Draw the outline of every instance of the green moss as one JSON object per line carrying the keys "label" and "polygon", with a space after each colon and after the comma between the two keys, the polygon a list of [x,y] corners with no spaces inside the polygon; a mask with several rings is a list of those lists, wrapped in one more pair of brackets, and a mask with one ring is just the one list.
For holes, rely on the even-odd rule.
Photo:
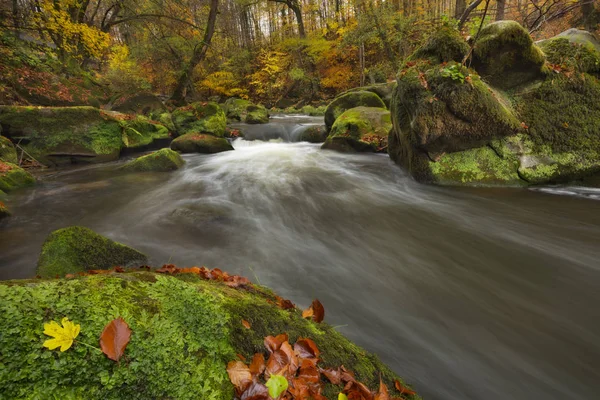
{"label": "green moss", "polygon": [[172,118],[171,114],[167,112],[156,115],[153,117],[170,131],[168,132],[176,132],[176,129],[174,124]]}
{"label": "green moss", "polygon": [[355,92],[349,92],[336,97],[328,106],[325,113],[325,124],[328,131],[330,131],[336,119],[345,111],[349,109],[362,106],[367,107],[387,108],[379,96],[374,93],[367,91],[357,91]]}
{"label": "green moss", "polygon": [[300,141],[304,141],[312,143],[323,143],[326,139],[328,135],[324,126],[310,126],[303,130],[298,139]]}
{"label": "green moss", "polygon": [[18,163],[17,153],[15,148],[12,142],[6,137],[0,136],[0,161],[8,162],[14,164]]}
{"label": "green moss", "polygon": [[[68,280],[30,281],[10,281],[0,283],[0,347],[2,351],[0,374],[0,392],[8,398],[32,399],[40,398],[133,399],[186,399],[231,400],[235,394],[226,372],[226,365],[240,354],[249,358],[256,352],[266,353],[263,343],[264,336],[287,332],[292,342],[299,337],[313,338],[322,353],[322,365],[336,367],[343,364],[374,390],[379,386],[379,373],[390,388],[398,377],[373,356],[351,343],[327,324],[315,324],[301,318],[299,311],[284,311],[267,302],[274,295],[258,287],[253,292],[231,289],[221,283],[203,281],[192,275],[172,277],[145,272],[133,273],[89,276]],[[98,337],[106,323],[121,315],[130,326],[133,333],[123,361],[115,363],[99,352],[77,343],[64,353],[43,349],[43,324],[52,320],[59,321],[65,316],[82,326],[78,341],[97,346]],[[251,321],[252,329],[246,329],[241,325],[242,318]],[[328,385],[326,393],[336,394],[341,389]],[[392,388],[391,395],[399,395]]]}
{"label": "green moss", "polygon": [[117,159],[122,145],[122,130],[120,121],[96,108],[90,107],[24,107],[0,106],[0,122],[5,130],[4,134],[13,139],[26,139],[30,143],[25,147],[29,153],[44,163],[53,164],[53,157],[82,157],[89,161],[107,161]]}
{"label": "green moss", "polygon": [[156,172],[166,172],[176,170],[182,167],[186,163],[179,154],[171,149],[166,148],[135,159],[123,165],[120,169],[130,172],[145,172],[149,171]]}
{"label": "green moss", "polygon": [[43,245],[37,268],[38,276],[47,277],[62,276],[69,273],[75,273],[88,270],[110,268],[116,266],[124,266],[133,262],[142,262],[146,261],[146,256],[134,249],[106,238],[85,227],[73,226],[55,231],[50,234]]}
{"label": "green moss", "polygon": [[508,158],[504,159],[498,156],[494,150],[487,146],[463,151],[444,154],[436,161],[430,161],[429,163],[434,182],[439,184],[450,185],[466,184],[467,185],[500,185],[504,186],[509,185],[515,185],[519,186],[524,184],[517,172],[518,164],[516,160]]}
{"label": "green moss", "polygon": [[581,44],[572,42],[568,39],[564,37],[556,37],[543,41],[539,45],[545,54],[547,59],[550,63],[558,65],[565,69],[579,72],[596,73],[600,73],[600,53],[598,53],[592,44],[588,43]]}
{"label": "green moss", "polygon": [[0,161],[0,192],[8,192],[35,184],[35,178],[28,172],[14,164]]}
{"label": "green moss", "polygon": [[269,122],[269,114],[266,108],[262,106],[254,105],[248,105],[246,109],[247,114],[246,115],[244,121],[249,124],[263,124]]}
{"label": "green moss", "polygon": [[447,26],[442,26],[431,35],[423,45],[419,48],[409,57],[407,61],[426,60],[433,64],[439,64],[452,61],[461,62],[469,51],[469,46],[463,38],[458,30]]}
{"label": "green moss", "polygon": [[123,121],[123,142],[125,147],[132,148],[147,146],[157,139],[169,139],[169,131],[165,126],[151,122],[148,118],[138,115],[132,120]]}
{"label": "green moss", "polygon": [[315,107],[311,105],[307,105],[302,107],[302,108],[298,113],[307,115],[312,116],[325,116],[326,106],[320,105],[322,106]]}
{"label": "green moss", "polygon": [[242,99],[235,98],[231,98],[226,101],[223,105],[223,109],[226,115],[227,119],[234,121],[244,121],[246,114],[248,105],[249,106],[253,104],[250,101]]}
{"label": "green moss", "polygon": [[375,152],[387,148],[387,142],[388,134],[392,127],[389,111],[383,108],[367,107],[358,107],[347,110],[338,117],[333,125],[328,137],[323,146],[326,149],[333,149],[343,151],[350,151]]}
{"label": "green moss", "polygon": [[193,132],[198,133],[208,133],[219,137],[223,137],[226,126],[226,118],[225,114],[218,104],[213,102],[198,102],[187,106],[176,109],[172,114],[172,119],[177,131],[178,136]]}
{"label": "green moss", "polygon": [[213,135],[194,133],[189,133],[175,139],[171,144],[171,149],[185,153],[217,153],[230,150],[233,150],[233,148],[226,138],[211,136]]}
{"label": "green moss", "polygon": [[473,50],[473,68],[487,81],[493,85],[505,89],[512,88],[543,77],[545,59],[544,54],[534,43],[530,35],[521,25],[514,21],[499,21],[488,25],[482,29]]}
{"label": "green moss", "polygon": [[[388,83],[384,83],[376,84],[354,88],[340,94],[341,95],[352,92],[363,91],[368,91],[377,94],[388,108],[390,107],[391,101],[393,91],[396,85],[396,82],[392,82]],[[324,115],[323,113],[319,115]]]}

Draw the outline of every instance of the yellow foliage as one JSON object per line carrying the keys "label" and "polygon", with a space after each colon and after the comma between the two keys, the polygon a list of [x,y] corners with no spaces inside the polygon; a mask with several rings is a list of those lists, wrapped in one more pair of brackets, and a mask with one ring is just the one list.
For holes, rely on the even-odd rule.
{"label": "yellow foliage", "polygon": [[201,90],[205,89],[217,94],[227,96],[234,96],[244,98],[248,98],[248,90],[238,87],[239,83],[235,78],[233,73],[226,71],[217,71],[211,74],[197,84],[197,89]]}
{"label": "yellow foliage", "polygon": [[44,341],[43,346],[51,350],[60,347],[60,351],[64,352],[72,346],[74,340],[78,335],[80,331],[80,325],[69,321],[67,317],[66,317],[61,320],[62,328],[57,322],[53,321],[44,325],[44,334],[45,334],[54,338]]}

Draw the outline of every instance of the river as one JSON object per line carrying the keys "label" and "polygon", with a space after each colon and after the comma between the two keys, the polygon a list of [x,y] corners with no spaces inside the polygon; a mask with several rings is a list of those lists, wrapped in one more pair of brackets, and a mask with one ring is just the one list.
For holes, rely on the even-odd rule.
{"label": "river", "polygon": [[[303,307],[318,297],[326,308],[326,320],[359,344],[378,355],[427,399],[537,399],[600,399],[600,190],[571,187],[527,189],[475,188],[444,188],[417,184],[385,155],[344,154],[320,150],[318,144],[235,140],[235,151],[211,155],[187,155],[185,168],[173,173],[114,174],[117,163],[80,167],[46,173],[38,186],[17,193],[8,200],[15,216],[0,224],[0,279],[33,277],[41,245],[50,231],[69,225],[80,224],[148,254],[152,264],[174,263],[180,266],[206,265],[241,274],[270,287]],[[297,119],[282,118],[268,125],[298,125]]]}

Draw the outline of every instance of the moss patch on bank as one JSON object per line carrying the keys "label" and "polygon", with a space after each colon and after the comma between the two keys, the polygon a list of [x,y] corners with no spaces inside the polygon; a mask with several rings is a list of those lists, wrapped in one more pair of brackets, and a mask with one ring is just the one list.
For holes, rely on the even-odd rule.
{"label": "moss patch on bank", "polygon": [[116,266],[126,266],[133,263],[146,261],[146,256],[136,250],[122,244],[113,241],[96,233],[87,227],[73,226],[55,231],[50,234],[43,245],[37,268],[37,274],[43,277],[50,277],[61,276],[89,270],[110,268]]}
{"label": "moss patch on bank", "polygon": [[[291,342],[302,336],[313,339],[321,351],[322,365],[338,367],[342,364],[372,389],[378,388],[380,373],[387,386],[393,388],[393,379],[400,379],[376,358],[350,342],[328,325],[302,319],[299,310],[283,311],[272,304],[274,294],[256,285],[249,290],[232,289],[219,282],[204,281],[195,275],[163,276],[148,272],[123,274],[97,275],[67,280],[33,281],[10,281],[0,283],[0,344],[3,351],[0,373],[0,391],[9,398],[32,399],[36,398],[139,399],[159,398],[232,400],[234,392],[226,372],[226,365],[240,354],[249,358],[256,352],[266,353],[263,342],[265,336],[288,332]],[[116,364],[99,352],[77,343],[65,353],[43,349],[43,324],[52,320],[60,321],[65,316],[82,326],[78,341],[95,346],[105,324],[119,315],[126,320],[133,332],[122,362]],[[327,398],[336,398],[341,388],[327,385],[325,392]],[[242,326],[243,318],[251,323],[251,330]],[[391,395],[400,395],[391,388]]]}
{"label": "moss patch on bank", "polygon": [[35,182],[35,178],[29,173],[15,164],[4,162],[0,160],[0,194],[3,192],[9,192],[23,187],[32,186]]}
{"label": "moss patch on bank", "polygon": [[182,167],[185,163],[182,157],[176,152],[168,148],[166,148],[135,159],[120,167],[120,170],[131,172],[166,172],[176,170]]}

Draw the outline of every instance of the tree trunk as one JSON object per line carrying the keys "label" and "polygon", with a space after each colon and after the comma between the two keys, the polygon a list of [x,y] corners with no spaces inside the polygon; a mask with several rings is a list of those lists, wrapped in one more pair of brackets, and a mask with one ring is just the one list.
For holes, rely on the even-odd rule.
{"label": "tree trunk", "polygon": [[466,8],[466,0],[456,0],[455,5],[455,11],[454,15],[456,19],[460,19],[463,14]]}
{"label": "tree trunk", "polygon": [[173,94],[170,100],[176,105],[181,105],[185,104],[185,100],[186,90],[191,83],[192,74],[194,69],[199,63],[203,61],[209,48],[214,33],[218,9],[218,0],[211,0],[208,20],[203,39],[194,49],[192,57],[187,65],[184,69],[179,79]]}
{"label": "tree trunk", "polygon": [[468,6],[465,10],[461,17],[458,26],[460,30],[464,25],[464,24],[468,19],[471,13],[483,0],[476,0]]}
{"label": "tree trunk", "polygon": [[593,32],[596,28],[596,24],[594,16],[594,0],[580,0],[583,23],[584,26],[587,31]]}
{"label": "tree trunk", "polygon": [[297,22],[298,26],[298,30],[300,38],[306,38],[305,29],[303,20],[302,11],[300,5],[297,1],[293,1],[295,2],[290,2],[290,7],[293,11],[296,17]]}
{"label": "tree trunk", "polygon": [[505,16],[506,0],[497,0],[496,3],[497,5],[496,16],[495,20],[498,21],[504,20]]}

